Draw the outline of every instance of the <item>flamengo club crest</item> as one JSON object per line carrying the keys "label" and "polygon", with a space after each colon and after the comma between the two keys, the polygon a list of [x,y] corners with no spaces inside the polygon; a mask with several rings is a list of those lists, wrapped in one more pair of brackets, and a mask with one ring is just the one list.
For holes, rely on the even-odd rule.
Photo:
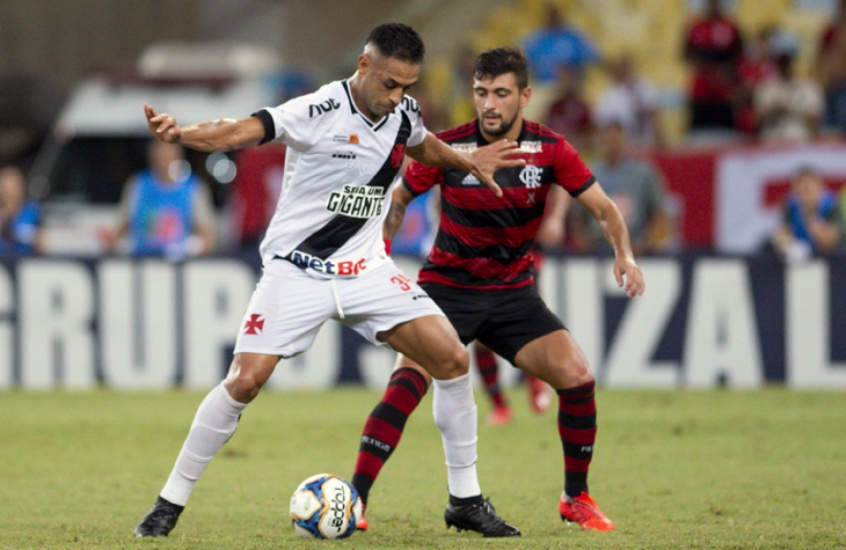
{"label": "flamengo club crest", "polygon": [[524,183],[527,189],[536,189],[541,187],[541,179],[544,168],[531,165],[526,165],[519,174],[520,181]]}
{"label": "flamengo club crest", "polygon": [[519,174],[520,181],[524,183],[528,191],[527,194],[526,204],[529,205],[535,203],[535,193],[532,191],[541,187],[541,179],[544,168],[531,165],[526,165]]}

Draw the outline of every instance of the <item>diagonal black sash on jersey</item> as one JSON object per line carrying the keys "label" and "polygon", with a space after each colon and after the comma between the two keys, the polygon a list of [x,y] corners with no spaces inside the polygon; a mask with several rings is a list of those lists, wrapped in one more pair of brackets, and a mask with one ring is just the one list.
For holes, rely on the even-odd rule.
{"label": "diagonal black sash on jersey", "polygon": [[[330,256],[346,243],[367,222],[369,218],[355,218],[339,214],[334,217],[324,226],[295,247],[294,250],[324,260]],[[394,152],[398,147],[404,147],[411,133],[411,123],[405,111],[400,111],[402,119],[395,143],[382,166],[366,186],[373,187],[380,187],[386,192],[395,179],[401,165],[394,167],[392,163]],[[301,267],[305,268],[292,260],[293,251],[283,258]]]}

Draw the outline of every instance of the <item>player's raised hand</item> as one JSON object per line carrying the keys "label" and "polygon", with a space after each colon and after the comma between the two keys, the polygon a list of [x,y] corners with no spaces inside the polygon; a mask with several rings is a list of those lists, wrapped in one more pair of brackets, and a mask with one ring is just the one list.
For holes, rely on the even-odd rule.
{"label": "player's raised hand", "polygon": [[149,104],[144,104],[144,109],[150,131],[158,140],[170,143],[178,143],[181,137],[181,130],[174,117],[165,113],[158,114]]}
{"label": "player's raised hand", "polygon": [[475,164],[475,169],[470,172],[492,190],[498,198],[503,196],[501,188],[495,183],[493,176],[497,169],[525,165],[525,160],[512,157],[520,149],[517,142],[505,140],[500,140],[488,145],[478,148],[470,154]]}
{"label": "player's raised hand", "polygon": [[618,286],[623,287],[624,285],[628,298],[633,298],[636,296],[642,295],[645,289],[645,281],[641,269],[632,258],[623,257],[615,259],[613,270]]}

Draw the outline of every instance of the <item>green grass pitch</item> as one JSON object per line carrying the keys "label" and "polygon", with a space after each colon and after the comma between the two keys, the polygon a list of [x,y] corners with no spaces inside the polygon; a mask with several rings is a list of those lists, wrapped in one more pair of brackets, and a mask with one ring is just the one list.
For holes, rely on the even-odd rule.
{"label": "green grass pitch", "polygon": [[323,470],[351,478],[361,426],[380,394],[358,388],[343,388],[327,392],[263,393],[245,413],[238,431],[206,471],[175,531],[166,539],[133,539],[132,528],[150,507],[172,466],[202,394],[176,391],[156,393],[87,392],[83,393],[0,393],[0,549],[164,548],[249,549],[338,547],[361,548],[759,549],[846,549],[846,393],[811,393],[772,389],[751,392],[643,391],[599,390],[599,435],[590,477],[591,492],[618,528],[613,533],[586,533],[560,522],[556,506],[562,483],[562,458],[553,413],[538,417],[529,412],[521,389],[510,392],[517,418],[509,427],[495,429],[483,426],[488,407],[483,395],[477,395],[480,412],[479,473],[483,488],[503,517],[523,530],[522,540],[485,540],[478,535],[446,530],[442,515],[447,496],[445,468],[440,439],[432,421],[430,396],[410,420],[404,438],[370,495],[370,531],[336,542],[307,541],[295,534],[287,518],[290,493],[303,478]]}

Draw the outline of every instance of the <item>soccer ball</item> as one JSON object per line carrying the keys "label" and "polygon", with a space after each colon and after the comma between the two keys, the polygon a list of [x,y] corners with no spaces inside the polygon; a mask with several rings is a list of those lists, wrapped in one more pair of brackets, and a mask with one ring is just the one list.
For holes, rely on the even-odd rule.
{"label": "soccer ball", "polygon": [[294,529],[305,538],[333,539],[349,537],[355,530],[358,518],[362,515],[362,504],[357,491],[349,482],[335,475],[323,473],[312,476],[302,482],[293,493],[290,504],[290,514]]}

